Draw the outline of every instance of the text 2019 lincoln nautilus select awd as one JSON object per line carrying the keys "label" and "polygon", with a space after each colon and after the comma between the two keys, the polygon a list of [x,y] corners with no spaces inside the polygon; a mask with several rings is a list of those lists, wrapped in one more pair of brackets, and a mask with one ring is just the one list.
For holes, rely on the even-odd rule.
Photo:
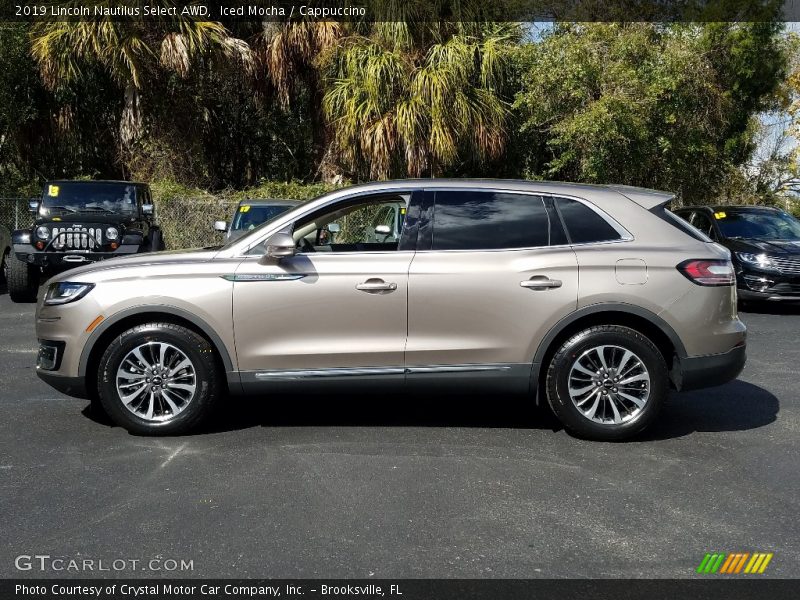
{"label": "text 2019 lincoln nautilus select awd", "polygon": [[671,387],[681,390],[720,384],[736,377],[744,366],[746,329],[737,316],[735,279],[728,251],[667,210],[671,194],[639,188],[496,180],[411,180],[368,184],[341,189],[302,204],[219,248],[138,255],[77,268],[52,279],[37,308],[38,376],[66,394],[96,399],[115,422],[138,434],[178,434],[194,428],[231,393],[264,395],[287,386],[298,391],[310,383],[331,386],[364,383],[420,390],[438,384],[523,392],[534,402],[547,402],[568,430],[590,439],[615,440],[635,435],[654,421]]}

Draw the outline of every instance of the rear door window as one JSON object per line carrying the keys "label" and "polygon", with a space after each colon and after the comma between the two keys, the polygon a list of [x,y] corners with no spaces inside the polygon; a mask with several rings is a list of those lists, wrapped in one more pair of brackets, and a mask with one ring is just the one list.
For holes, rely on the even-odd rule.
{"label": "rear door window", "polygon": [[550,245],[549,219],[542,197],[535,195],[501,191],[452,190],[435,192],[434,206],[432,250],[485,250],[541,247]]}

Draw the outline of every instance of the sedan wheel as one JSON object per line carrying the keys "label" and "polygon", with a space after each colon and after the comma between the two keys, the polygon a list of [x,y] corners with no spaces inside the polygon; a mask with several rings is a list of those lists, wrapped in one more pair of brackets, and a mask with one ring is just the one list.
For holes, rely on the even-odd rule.
{"label": "sedan wheel", "polygon": [[593,422],[621,424],[634,420],[642,413],[650,395],[650,375],[642,360],[634,352],[615,345],[604,345],[590,348],[575,359],[569,374],[569,394],[573,403],[583,416]]}
{"label": "sedan wheel", "polygon": [[188,407],[195,395],[197,388],[197,381],[195,368],[190,359],[179,349],[171,344],[160,342],[148,342],[133,349],[124,357],[117,371],[116,380],[117,392],[124,406],[135,415],[148,421],[163,422],[175,417]]}
{"label": "sedan wheel", "polygon": [[98,371],[97,390],[103,408],[113,421],[134,433],[152,435],[181,434],[192,430],[211,415],[225,389],[215,349],[207,339],[195,331],[177,324],[156,322],[138,325],[122,333],[110,343],[100,360]]}
{"label": "sedan wheel", "polygon": [[556,415],[568,430],[582,437],[599,440],[622,440],[638,434],[654,421],[668,393],[669,385],[667,366],[661,351],[646,337],[636,330],[618,325],[592,326],[577,333],[562,343],[553,356],[548,367],[546,382],[547,400]]}

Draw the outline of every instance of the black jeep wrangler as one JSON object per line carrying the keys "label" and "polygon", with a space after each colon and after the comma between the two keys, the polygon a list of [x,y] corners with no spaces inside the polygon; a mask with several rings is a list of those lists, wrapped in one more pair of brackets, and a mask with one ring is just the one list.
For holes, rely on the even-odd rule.
{"label": "black jeep wrangler", "polygon": [[8,260],[7,283],[10,298],[16,302],[35,302],[41,276],[48,272],[67,269],[95,261],[129,254],[163,250],[164,243],[161,231],[154,223],[154,209],[149,188],[146,184],[121,181],[52,181],[45,184],[40,202],[30,202],[30,210],[36,214],[33,226],[29,229],[14,231],[12,235],[13,250]]}

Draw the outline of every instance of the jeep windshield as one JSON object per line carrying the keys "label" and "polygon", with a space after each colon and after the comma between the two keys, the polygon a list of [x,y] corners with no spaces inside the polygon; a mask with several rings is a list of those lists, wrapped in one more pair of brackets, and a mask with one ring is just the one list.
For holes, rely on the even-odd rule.
{"label": "jeep windshield", "polygon": [[800,241],[800,222],[788,214],[777,212],[721,209],[715,215],[720,230],[724,238],[742,238],[778,241]]}
{"label": "jeep windshield", "polygon": [[46,185],[44,191],[40,207],[40,215],[44,217],[58,215],[74,213],[123,214],[133,214],[137,211],[136,186],[131,184],[108,182],[54,182]]}

